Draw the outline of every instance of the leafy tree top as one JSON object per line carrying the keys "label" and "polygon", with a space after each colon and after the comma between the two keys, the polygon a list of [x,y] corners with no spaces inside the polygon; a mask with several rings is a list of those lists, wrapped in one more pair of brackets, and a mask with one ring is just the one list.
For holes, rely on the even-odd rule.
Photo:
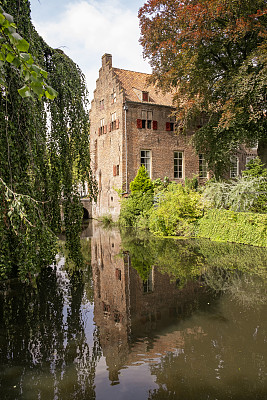
{"label": "leafy tree top", "polygon": [[266,146],[260,153],[267,156],[266,116],[267,34],[266,30],[267,10],[265,0],[226,0],[148,0],[139,11],[141,34],[140,41],[143,47],[144,56],[148,58],[152,67],[154,81],[165,90],[172,90],[176,92],[174,99],[177,110],[177,119],[182,127],[194,127],[197,132],[195,136],[195,144],[198,152],[203,152],[210,167],[216,172],[222,172],[232,151],[241,143],[245,142],[250,145],[258,139],[259,147]]}
{"label": "leafy tree top", "polygon": [[139,169],[136,176],[132,182],[130,184],[130,189],[132,193],[140,192],[142,193],[150,191],[154,190],[153,189],[153,185],[151,180],[148,175],[147,171],[144,165],[142,165]]}

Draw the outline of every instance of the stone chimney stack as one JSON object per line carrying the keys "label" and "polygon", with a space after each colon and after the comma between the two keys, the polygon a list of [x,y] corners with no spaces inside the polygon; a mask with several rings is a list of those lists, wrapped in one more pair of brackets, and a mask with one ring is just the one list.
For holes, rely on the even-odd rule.
{"label": "stone chimney stack", "polygon": [[108,66],[108,64],[110,69],[112,66],[112,55],[107,53],[105,53],[102,57],[102,67]]}

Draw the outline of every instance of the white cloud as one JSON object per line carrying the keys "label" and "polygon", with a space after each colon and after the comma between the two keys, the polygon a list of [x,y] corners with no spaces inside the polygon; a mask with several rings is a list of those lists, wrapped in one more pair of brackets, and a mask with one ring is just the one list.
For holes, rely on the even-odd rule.
{"label": "white cloud", "polygon": [[138,22],[137,13],[129,9],[124,8],[119,0],[112,1],[99,2],[92,0],[82,0],[73,4],[70,3],[59,16],[56,22],[39,22],[33,21],[39,34],[43,37],[50,46],[56,48],[61,48],[80,66],[86,77],[90,95],[90,100],[93,96],[93,91],[95,87],[95,82],[98,77],[98,71],[101,66],[101,58],[104,53],[111,53],[113,56],[113,65],[120,68],[129,69],[144,72],[151,72],[149,67],[142,57],[142,49],[138,42],[140,34]]}

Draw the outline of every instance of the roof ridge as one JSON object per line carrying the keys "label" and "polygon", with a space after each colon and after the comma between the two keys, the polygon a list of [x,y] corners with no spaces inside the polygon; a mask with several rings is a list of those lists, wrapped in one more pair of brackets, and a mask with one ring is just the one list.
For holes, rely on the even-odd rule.
{"label": "roof ridge", "polygon": [[131,72],[139,74],[147,75],[151,76],[152,74],[150,73],[140,72],[126,69],[114,67],[111,68],[114,70],[118,70],[122,71]]}

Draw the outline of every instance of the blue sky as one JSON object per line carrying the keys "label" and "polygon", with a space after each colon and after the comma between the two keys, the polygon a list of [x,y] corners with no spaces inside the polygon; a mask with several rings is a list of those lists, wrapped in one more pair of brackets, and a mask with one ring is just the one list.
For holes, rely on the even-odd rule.
{"label": "blue sky", "polygon": [[144,72],[150,72],[150,68],[148,62],[143,60],[142,53],[142,49],[138,41],[140,36],[139,23],[137,16],[138,9],[144,4],[145,0],[36,0],[30,0],[32,13],[32,20],[38,32],[51,47],[60,48],[68,55],[79,65],[86,77],[90,101],[93,97],[93,91],[95,88],[95,82],[98,77],[98,71],[101,66],[101,58],[104,53],[111,53],[113,57],[113,65],[116,67]]}

